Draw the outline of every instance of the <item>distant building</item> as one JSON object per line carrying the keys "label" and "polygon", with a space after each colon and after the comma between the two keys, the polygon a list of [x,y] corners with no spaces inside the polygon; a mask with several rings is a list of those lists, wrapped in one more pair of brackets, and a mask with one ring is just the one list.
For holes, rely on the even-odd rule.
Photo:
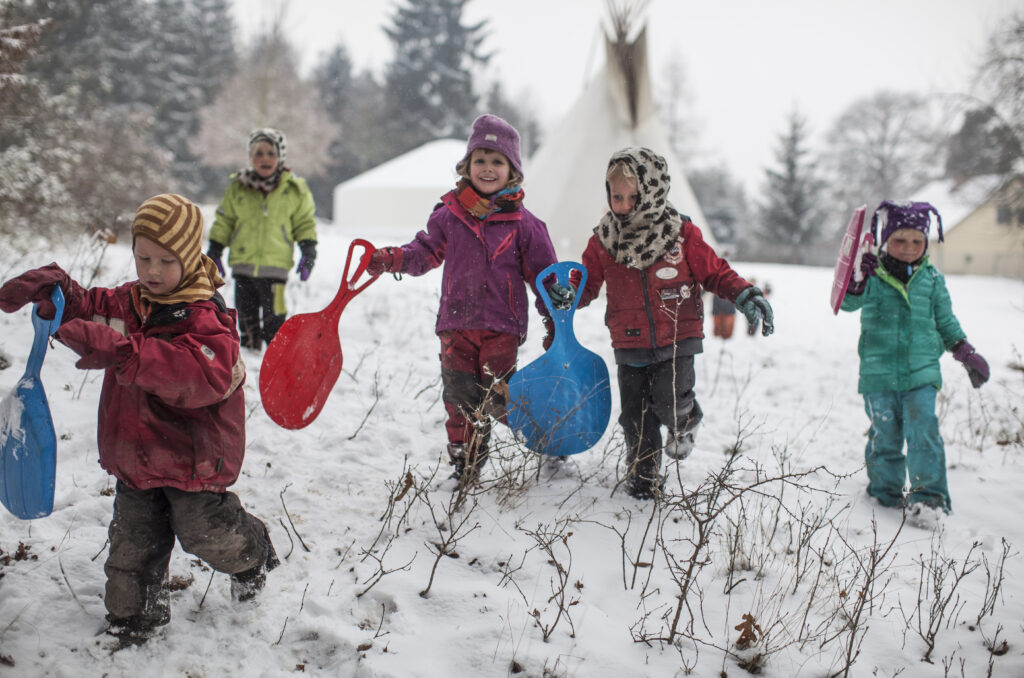
{"label": "distant building", "polygon": [[375,230],[396,229],[406,231],[410,237],[425,226],[428,218],[444,194],[455,188],[458,178],[454,168],[465,154],[467,142],[462,139],[442,139],[432,141],[373,168],[336,186],[333,194],[334,224],[362,237],[373,238]]}
{"label": "distant building", "polygon": [[1024,280],[1024,176],[1018,174],[1008,179],[1002,176],[986,175],[959,182],[953,179],[939,180],[925,186],[915,193],[911,200],[929,202],[937,208],[942,217],[945,237],[942,243],[937,242],[937,229],[933,228],[930,235],[929,252],[931,260],[943,273],[997,276]]}

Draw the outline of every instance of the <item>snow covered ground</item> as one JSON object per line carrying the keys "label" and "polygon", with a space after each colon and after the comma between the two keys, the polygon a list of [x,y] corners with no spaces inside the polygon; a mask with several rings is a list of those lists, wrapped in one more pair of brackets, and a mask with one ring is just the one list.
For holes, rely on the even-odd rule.
{"label": "snow covered ground", "polygon": [[[172,559],[172,622],[148,645],[110,654],[104,634],[103,571],[114,481],[96,465],[95,426],[101,372],[75,370],[73,352],[55,343],[42,369],[59,445],[55,509],[51,516],[26,523],[0,510],[0,676],[351,676],[387,678],[472,676],[575,677],[766,675],[775,678],[832,676],[853,660],[850,676],[1024,676],[1024,525],[1020,519],[1024,422],[1024,283],[1002,279],[949,276],[954,308],[970,339],[992,367],[992,382],[975,392],[962,368],[946,354],[940,408],[954,512],[935,533],[902,523],[902,514],[867,500],[862,462],[867,422],[856,386],[857,315],[833,316],[828,306],[830,270],[737,262],[739,273],[771,284],[777,331],[769,338],[746,336],[742,316],[730,341],[710,338],[697,362],[698,396],[706,414],[695,453],[683,463],[670,463],[667,501],[659,505],[635,501],[616,489],[621,442],[615,401],[608,431],[598,446],[558,467],[522,450],[502,429],[480,490],[452,512],[440,462],[445,441],[434,324],[440,275],[380,279],[349,304],[340,321],[345,367],[321,415],[307,428],[293,432],[275,426],[259,404],[260,354],[247,353],[248,448],[243,474],[234,488],[248,508],[267,522],[282,562],[255,603],[234,604],[227,579],[177,548]],[[288,293],[292,313],[320,311],[336,292],[350,237],[367,237],[377,246],[406,242],[415,232],[346,234],[324,225],[317,265],[308,284],[291,283]],[[0,393],[11,391],[24,370],[32,333],[28,310],[0,317]],[[101,250],[97,246],[0,258],[1,278],[56,259],[80,281],[89,281]],[[613,365],[601,302],[576,314],[577,337]],[[107,248],[94,284],[112,284],[135,276],[126,244]],[[519,359],[521,367],[540,354],[541,328],[535,318]]]}

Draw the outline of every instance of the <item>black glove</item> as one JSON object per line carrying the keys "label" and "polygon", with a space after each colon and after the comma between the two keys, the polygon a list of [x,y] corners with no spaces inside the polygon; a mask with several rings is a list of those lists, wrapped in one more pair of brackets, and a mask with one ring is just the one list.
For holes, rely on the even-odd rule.
{"label": "black glove", "polygon": [[296,270],[299,274],[300,279],[307,282],[317,256],[316,247],[317,242],[313,240],[303,240],[298,243],[301,253],[301,257]]}
{"label": "black glove", "polygon": [[224,245],[218,242],[210,240],[206,256],[212,260],[213,260],[218,269],[219,272],[222,277],[226,275],[224,266],[222,261],[222,257],[224,249]]}

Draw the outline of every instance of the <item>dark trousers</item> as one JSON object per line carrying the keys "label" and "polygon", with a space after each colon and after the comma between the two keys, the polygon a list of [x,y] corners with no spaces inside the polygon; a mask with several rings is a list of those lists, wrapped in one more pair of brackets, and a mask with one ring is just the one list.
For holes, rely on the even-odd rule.
{"label": "dark trousers", "polygon": [[661,462],[662,440],[660,428],[664,424],[670,431],[692,431],[702,420],[702,412],[695,398],[693,389],[695,382],[694,355],[682,355],[675,358],[643,366],[618,365],[618,371],[621,411],[619,422],[622,427],[627,448],[626,453],[627,474],[636,481],[653,482],[657,480]]}
{"label": "dark trousers", "polygon": [[258,350],[262,348],[263,342],[270,343],[285,320],[287,312],[284,293],[285,281],[266,278],[255,278],[244,276],[235,276],[235,301],[242,347]]}
{"label": "dark trousers", "polygon": [[505,382],[514,373],[519,342],[519,336],[484,330],[451,330],[440,333],[443,395],[447,415],[446,428],[450,444],[471,444],[474,448],[486,446],[490,431],[490,416],[504,422],[507,403]]}
{"label": "dark trousers", "polygon": [[168,623],[170,615],[168,580],[168,566],[176,536],[185,551],[199,557],[217,571],[234,574],[251,569],[265,562],[271,548],[268,532],[263,522],[245,511],[235,493],[187,492],[167,487],[144,490],[136,490],[119,481],[116,487],[113,517],[109,527],[109,554],[104,568],[107,576],[105,603],[110,622],[130,620],[150,625]]}

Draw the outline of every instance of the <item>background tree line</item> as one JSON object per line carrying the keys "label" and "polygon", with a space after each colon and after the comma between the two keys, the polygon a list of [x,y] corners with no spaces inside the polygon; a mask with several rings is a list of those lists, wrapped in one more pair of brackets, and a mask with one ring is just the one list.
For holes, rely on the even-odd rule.
{"label": "background tree line", "polygon": [[[527,155],[542,142],[538,120],[527,103],[511,99],[497,82],[488,82],[488,22],[466,23],[462,14],[468,0],[397,0],[385,30],[394,52],[380,75],[357,71],[344,43],[322,56],[308,75],[300,72],[297,52],[282,33],[283,16],[247,44],[238,45],[229,0],[0,0],[0,234],[45,235],[123,227],[141,196],[172,189],[209,203],[220,199],[229,173],[246,164],[245,145],[249,129],[272,125],[285,131],[297,171],[311,182],[320,215],[330,219],[334,185],[434,138],[466,136],[474,117],[485,110],[502,115],[521,130]],[[741,258],[824,264],[832,259],[842,223],[835,220],[858,204],[905,196],[929,179],[1021,171],[1024,126],[1024,16],[1007,19],[991,37],[977,77],[978,91],[927,98],[912,92],[880,92],[853,103],[826,129],[822,142],[812,143],[812,126],[797,109],[780,126],[774,166],[766,168],[761,194],[752,199],[726,166],[704,160],[692,142],[699,132],[686,103],[684,66],[676,59],[658,76],[662,114],[675,150],[691,169],[689,178],[715,236]]]}

